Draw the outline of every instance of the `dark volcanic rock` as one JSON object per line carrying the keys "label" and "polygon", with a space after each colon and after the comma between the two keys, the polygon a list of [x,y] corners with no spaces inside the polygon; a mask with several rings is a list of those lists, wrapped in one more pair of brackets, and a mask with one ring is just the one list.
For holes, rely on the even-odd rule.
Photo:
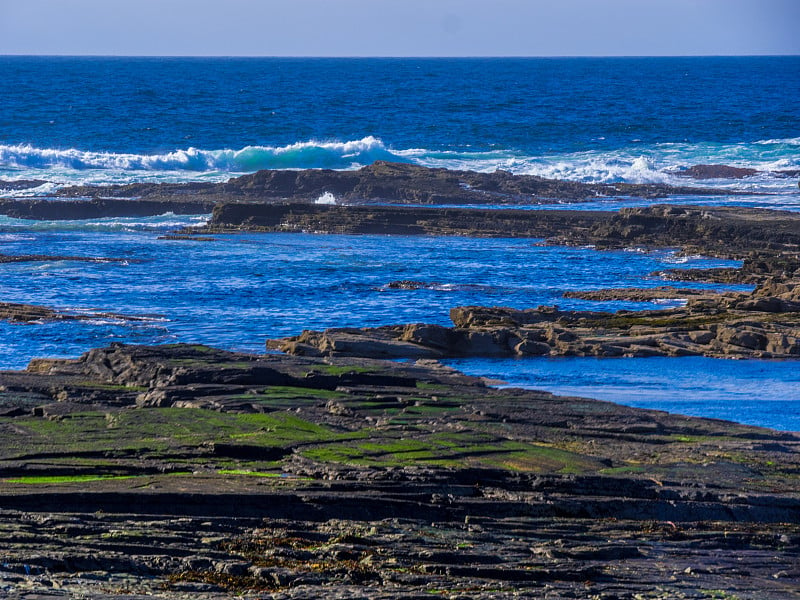
{"label": "dark volcanic rock", "polygon": [[516,175],[503,171],[488,173],[431,168],[407,164],[379,161],[355,171],[308,170],[304,171],[264,171],[230,180],[223,189],[228,193],[264,198],[271,197],[313,201],[327,192],[346,202],[383,202],[419,204],[449,204],[524,203],[544,199],[566,199],[573,200],[592,199],[601,196],[625,195],[648,197],[661,197],[678,192],[668,186],[621,184],[616,185],[594,184],[552,180],[534,176]]}
{"label": "dark volcanic rock", "polygon": [[90,200],[4,199],[0,199],[0,213],[14,218],[38,220],[78,220],[108,217],[135,217],[160,215],[170,212],[177,214],[203,214],[211,212],[215,202],[211,200],[189,198],[185,200],[135,200],[104,198]]}
{"label": "dark volcanic rock", "polygon": [[56,195],[68,197],[137,198],[145,200],[188,199],[231,200],[249,202],[313,202],[325,194],[330,194],[340,201],[349,203],[382,202],[406,204],[525,204],[557,200],[578,201],[595,199],[599,196],[631,196],[655,198],[678,194],[716,195],[721,192],[712,189],[675,187],[657,184],[591,184],[546,179],[534,176],[516,175],[503,171],[488,173],[431,168],[409,164],[379,161],[355,171],[338,171],[323,169],[291,170],[264,170],[234,178],[219,184],[192,183],[184,184],[134,184],[100,187],[84,186],[61,189]]}
{"label": "dark volcanic rock", "polygon": [[676,172],[679,176],[696,179],[739,179],[751,176],[759,172],[757,169],[736,167],[726,165],[722,165],[700,164],[702,165],[694,165]]}
{"label": "dark volcanic rock", "polygon": [[7,190],[12,191],[29,189],[41,186],[48,182],[41,180],[18,180],[12,181],[4,180],[0,180],[0,190]]}
{"label": "dark volcanic rock", "polygon": [[219,192],[219,184],[195,182],[185,183],[163,183],[159,184],[147,183],[118,184],[106,186],[74,186],[62,188],[55,194],[60,197],[75,198],[105,198],[148,199],[153,196],[157,199],[164,199],[169,197],[173,200],[184,198],[193,200],[195,196],[210,195]]}
{"label": "dark volcanic rock", "polygon": [[[522,204],[582,201],[614,196],[657,198],[678,194],[713,195],[723,193],[715,189],[678,187],[656,184],[592,184],[554,180],[505,172],[486,173],[430,168],[413,165],[379,161],[355,171],[340,171],[311,169],[297,171],[265,170],[231,179],[225,183],[203,183],[161,184],[139,183],[120,185],[67,187],[56,192],[57,197],[72,199],[57,201],[42,199],[0,199],[0,214],[27,219],[85,219],[116,216],[146,216],[173,212],[177,214],[207,214],[217,203],[234,202],[262,205],[288,202],[309,204],[328,194],[347,204],[380,203],[425,205],[438,204]],[[257,214],[240,220],[263,226]],[[11,182],[15,185],[32,185],[39,182]]]}

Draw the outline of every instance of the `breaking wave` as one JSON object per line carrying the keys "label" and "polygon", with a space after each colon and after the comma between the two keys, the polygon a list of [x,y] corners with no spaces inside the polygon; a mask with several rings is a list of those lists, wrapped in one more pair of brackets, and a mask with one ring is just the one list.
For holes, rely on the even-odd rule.
{"label": "breaking wave", "polygon": [[762,173],[740,180],[704,180],[703,185],[755,192],[796,192],[796,177],[781,175],[778,171],[800,171],[800,138],[776,139],[734,144],[706,143],[631,143],[628,147],[536,155],[516,149],[418,148],[395,149],[372,135],[349,141],[304,141],[282,146],[249,146],[239,149],[204,150],[196,148],[181,149],[161,154],[142,154],[37,148],[29,145],[0,145],[0,180],[41,179],[51,182],[35,188],[0,191],[19,197],[48,195],[63,185],[90,184],[101,185],[136,182],[224,181],[231,177],[264,169],[294,169],[325,168],[341,170],[354,169],[382,160],[418,164],[423,166],[490,172],[500,169],[514,173],[590,183],[660,183],[683,185],[692,183],[679,175],[681,169],[698,164],[719,164],[756,169]]}
{"label": "breaking wave", "polygon": [[204,150],[191,148],[160,154],[142,154],[82,151],[77,149],[42,149],[27,145],[0,145],[0,168],[48,170],[58,168],[81,171],[99,169],[133,171],[251,172],[262,169],[294,169],[317,168],[348,169],[381,160],[404,161],[403,157],[393,153],[377,138],[369,136],[359,140],[342,142],[300,142],[281,147],[265,146],[249,146],[239,149]]}

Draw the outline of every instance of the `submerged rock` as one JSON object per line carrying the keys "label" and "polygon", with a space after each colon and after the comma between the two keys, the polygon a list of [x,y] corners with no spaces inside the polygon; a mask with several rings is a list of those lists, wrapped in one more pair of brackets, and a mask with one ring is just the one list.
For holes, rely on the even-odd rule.
{"label": "submerged rock", "polygon": [[682,169],[675,173],[679,176],[696,179],[740,179],[754,175],[760,172],[756,169],[750,168],[735,167],[727,165],[700,164]]}

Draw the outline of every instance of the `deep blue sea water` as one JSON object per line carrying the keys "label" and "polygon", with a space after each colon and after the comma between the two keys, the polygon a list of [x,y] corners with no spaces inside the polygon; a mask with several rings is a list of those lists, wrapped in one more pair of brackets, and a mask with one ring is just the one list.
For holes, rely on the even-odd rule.
{"label": "deep blue sea water", "polygon": [[[769,170],[800,168],[800,57],[690,58],[510,59],[248,59],[0,57],[0,178],[36,177],[64,182],[87,181],[220,179],[261,168],[352,168],[383,159],[480,170],[508,169],[514,172],[588,181],[677,181],[670,171],[697,163],[723,163]],[[715,183],[754,190],[792,191],[797,181],[765,176],[748,181]]]}
{"label": "deep blue sea water", "polygon": [[[380,159],[491,172],[496,169],[583,181],[686,183],[675,172],[692,164],[721,163],[770,171],[800,169],[800,57],[545,59],[235,59],[0,57],[0,180],[35,178],[49,182],[32,190],[0,194],[45,197],[64,184],[147,181],[219,181],[263,168],[356,168]],[[601,305],[561,299],[563,290],[664,284],[650,272],[683,263],[671,252],[597,252],[588,248],[543,248],[534,241],[293,235],[228,235],[208,244],[157,239],[171,227],[201,222],[205,217],[166,216],[149,219],[109,219],[90,222],[37,223],[0,217],[0,253],[78,255],[124,259],[119,262],[54,262],[0,264],[0,301],[30,302],[81,313],[118,313],[141,318],[135,322],[101,314],[84,321],[24,325],[0,323],[0,368],[20,368],[35,356],[71,356],[111,341],[150,343],[189,341],[260,352],[267,337],[294,334],[305,328],[424,321],[446,324],[449,307],[467,304],[586,307]],[[465,369],[522,384],[620,401],[800,430],[794,364],[753,360],[759,384],[752,387],[753,370],[739,362],[677,360],[667,364],[693,382],[687,387],[653,360],[600,361],[572,360],[463,364]],[[800,210],[797,178],[767,172],[744,180],[710,180],[702,184],[749,193],[744,196],[670,199],[682,203],[726,203]],[[400,278],[432,282],[430,290],[388,290],[385,285]],[[579,208],[615,209],[634,203],[624,198],[597,201]],[[688,267],[725,264],[696,257],[684,262]],[[645,308],[653,305],[614,303],[603,308]]]}

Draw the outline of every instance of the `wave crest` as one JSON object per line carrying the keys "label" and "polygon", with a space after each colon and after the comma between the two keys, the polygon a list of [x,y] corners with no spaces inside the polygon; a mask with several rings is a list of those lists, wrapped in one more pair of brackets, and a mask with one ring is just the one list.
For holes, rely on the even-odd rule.
{"label": "wave crest", "polygon": [[249,146],[239,149],[204,150],[192,148],[154,155],[84,151],[76,149],[44,149],[26,145],[0,145],[0,167],[23,169],[43,169],[64,168],[78,171],[89,170],[158,171],[189,171],[200,172],[219,171],[244,173],[264,169],[292,169],[321,168],[342,169],[355,168],[381,160],[405,162],[405,158],[389,150],[380,139],[370,136],[358,140],[341,142],[300,142],[281,147],[263,146]]}

